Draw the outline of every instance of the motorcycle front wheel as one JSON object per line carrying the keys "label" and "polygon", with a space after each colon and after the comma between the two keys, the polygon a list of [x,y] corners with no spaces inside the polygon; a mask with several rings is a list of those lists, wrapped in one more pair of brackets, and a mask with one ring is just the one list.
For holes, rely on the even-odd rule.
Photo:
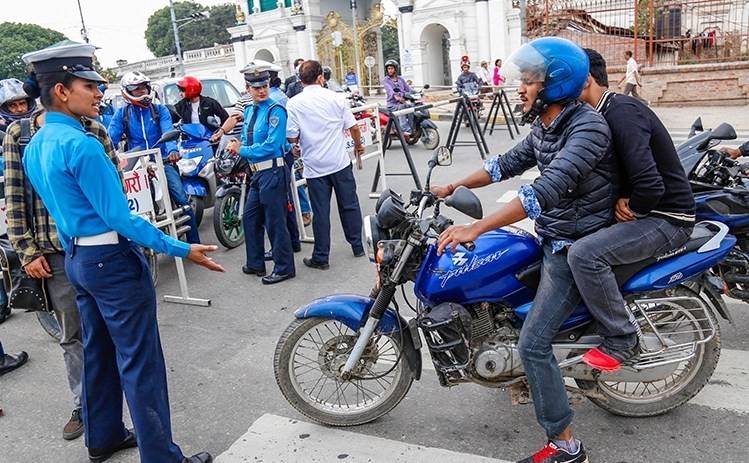
{"label": "motorcycle front wheel", "polygon": [[53,312],[47,311],[37,311],[36,314],[38,320],[43,329],[52,337],[59,342],[61,338],[61,329],[59,324]]}
{"label": "motorcycle front wheel", "polygon": [[[594,404],[616,415],[631,417],[647,417],[661,415],[684,404],[697,394],[709,381],[718,363],[721,346],[721,340],[719,326],[711,310],[705,312],[710,320],[703,318],[701,314],[685,308],[676,313],[653,319],[660,333],[673,342],[687,342],[699,340],[702,334],[708,331],[711,323],[715,326],[715,332],[711,341],[695,346],[695,355],[690,359],[681,361],[669,376],[656,381],[648,382],[600,381],[576,380],[579,387],[588,390],[597,387],[603,397],[588,397]],[[673,296],[696,296],[692,292],[683,288],[676,288]],[[646,334],[652,330],[642,318],[638,317],[642,331]],[[678,333],[678,339],[669,335],[669,331]]]}
{"label": "motorcycle front wheel", "polygon": [[204,198],[199,196],[188,195],[188,199],[193,209],[196,225],[199,227],[202,221],[204,213]]}
{"label": "motorcycle front wheel", "polygon": [[217,197],[214,207],[213,218],[214,229],[219,242],[228,249],[232,249],[242,244],[245,240],[242,218],[239,214],[240,204],[240,192],[231,192],[222,197]]}
{"label": "motorcycle front wheel", "polygon": [[375,334],[367,345],[361,358],[348,380],[343,380],[339,375],[359,335],[340,322],[332,319],[311,318],[294,320],[283,333],[276,347],[274,358],[274,372],[279,387],[285,397],[294,408],[307,417],[324,424],[335,426],[352,426],[371,422],[386,414],[399,404],[411,387],[413,376],[405,359],[401,355],[400,336],[397,332],[391,335]]}
{"label": "motorcycle front wheel", "polygon": [[438,130],[434,128],[428,127],[422,129],[422,133],[421,140],[426,150],[433,151],[438,147],[440,142],[440,138]]}

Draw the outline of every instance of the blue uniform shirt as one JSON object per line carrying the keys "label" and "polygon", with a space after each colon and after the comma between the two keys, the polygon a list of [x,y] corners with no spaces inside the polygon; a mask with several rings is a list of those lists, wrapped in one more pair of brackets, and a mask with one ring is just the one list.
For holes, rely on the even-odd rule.
{"label": "blue uniform shirt", "polygon": [[126,198],[122,191],[120,178],[98,139],[86,133],[79,121],[59,112],[48,112],[44,124],[26,147],[22,162],[28,177],[56,223],[62,244],[68,250],[73,237],[93,236],[114,230],[129,239],[159,252],[185,258],[189,252],[190,245],[174,239],[158,230],[150,222],[130,212]]}
{"label": "blue uniform shirt", "polygon": [[275,102],[269,98],[258,105],[258,112],[253,131],[253,144],[248,146],[247,134],[254,109],[253,105],[249,104],[245,107],[241,141],[242,145],[239,151],[240,156],[247,158],[250,163],[256,163],[267,160],[282,157],[286,143],[286,133],[287,117],[285,109],[277,104],[271,110],[271,104]]}

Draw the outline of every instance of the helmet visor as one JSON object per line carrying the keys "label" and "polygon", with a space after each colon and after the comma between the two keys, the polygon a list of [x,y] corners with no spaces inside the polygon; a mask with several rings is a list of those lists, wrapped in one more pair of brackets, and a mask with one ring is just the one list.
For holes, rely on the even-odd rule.
{"label": "helmet visor", "polygon": [[145,90],[146,93],[150,93],[151,89],[149,85],[145,83],[142,83],[138,84],[126,85],[126,90],[130,93],[132,93],[140,89]]}
{"label": "helmet visor", "polygon": [[508,58],[503,63],[499,73],[507,79],[507,83],[511,85],[529,84],[536,82],[545,82],[547,67],[546,60],[534,47],[529,44],[524,44]]}

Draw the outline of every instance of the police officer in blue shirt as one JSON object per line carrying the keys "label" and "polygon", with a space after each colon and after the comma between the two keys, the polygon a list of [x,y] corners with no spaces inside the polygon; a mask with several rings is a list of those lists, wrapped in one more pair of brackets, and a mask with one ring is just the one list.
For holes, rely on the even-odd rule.
{"label": "police officer in blue shirt", "polygon": [[[295,269],[290,235],[286,225],[287,213],[287,190],[290,180],[284,159],[284,148],[286,144],[286,124],[287,118],[285,108],[269,99],[269,83],[270,75],[266,66],[251,66],[244,69],[244,75],[253,104],[245,108],[241,142],[237,138],[232,139],[226,149],[230,152],[247,158],[250,163],[253,173],[243,216],[243,221],[247,259],[242,269],[244,273],[262,276],[263,284],[274,284],[295,277]],[[273,250],[274,269],[270,275],[266,275],[264,256],[264,229],[266,230]]]}
{"label": "police officer in blue shirt", "polygon": [[[89,460],[101,463],[120,450],[138,445],[141,463],[205,463],[213,460],[204,452],[187,458],[172,439],[165,366],[156,317],[156,296],[150,274],[139,245],[150,247],[160,252],[188,259],[211,270],[223,271],[222,267],[204,255],[205,251],[214,251],[218,247],[184,243],[167,236],[143,218],[131,214],[116,171],[98,140],[85,132],[79,121],[81,117],[97,118],[102,95],[96,84],[106,81],[93,69],[93,45],[63,42],[54,46],[24,55],[23,60],[34,67],[27,77],[25,88],[31,97],[39,97],[47,112],[45,124],[32,139],[24,153],[23,164],[29,179],[54,219],[66,254],[66,272],[75,289],[82,322],[84,353],[82,412]],[[122,392],[127,399],[135,431],[126,429],[122,420]]]}

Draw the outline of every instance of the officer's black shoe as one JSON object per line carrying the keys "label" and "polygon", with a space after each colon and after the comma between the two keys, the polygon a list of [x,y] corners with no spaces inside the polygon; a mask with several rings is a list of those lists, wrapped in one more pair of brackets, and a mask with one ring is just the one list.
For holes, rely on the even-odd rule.
{"label": "officer's black shoe", "polygon": [[304,258],[303,261],[304,265],[310,268],[318,269],[323,270],[328,270],[330,267],[328,263],[326,262],[320,262],[316,261],[311,258]]}
{"label": "officer's black shoe", "polygon": [[24,364],[28,359],[28,354],[24,350],[14,355],[6,354],[0,358],[0,376],[13,370],[18,368]]}
{"label": "officer's black shoe", "polygon": [[302,248],[301,247],[301,243],[292,243],[292,249],[294,253],[297,253],[301,252]]}
{"label": "officer's black shoe", "polygon": [[273,259],[272,250],[264,253],[264,260],[266,261],[270,261]]}
{"label": "officer's black shoe", "polygon": [[355,257],[362,257],[365,255],[365,251],[362,249],[360,250],[353,250],[353,253]]}
{"label": "officer's black shoe", "polygon": [[255,275],[259,277],[262,277],[266,275],[266,273],[265,269],[259,270],[252,269],[246,266],[242,266],[242,272],[249,275]]}
{"label": "officer's black shoe", "polygon": [[197,454],[190,457],[185,457],[182,461],[182,463],[210,463],[213,461],[212,457],[209,453],[205,452],[201,452]]}
{"label": "officer's black shoe", "polygon": [[2,324],[7,318],[11,314],[11,310],[8,304],[9,303],[3,304],[5,305],[0,306],[0,324]]}
{"label": "officer's black shoe", "polygon": [[262,278],[262,283],[267,285],[274,284],[296,277],[294,273],[283,275],[274,272],[269,275]]}
{"label": "officer's black shoe", "polygon": [[115,453],[121,450],[136,447],[137,443],[136,436],[134,430],[130,429],[126,438],[124,438],[121,442],[107,447],[99,448],[89,448],[88,453],[90,462],[97,463],[105,461],[111,457]]}

